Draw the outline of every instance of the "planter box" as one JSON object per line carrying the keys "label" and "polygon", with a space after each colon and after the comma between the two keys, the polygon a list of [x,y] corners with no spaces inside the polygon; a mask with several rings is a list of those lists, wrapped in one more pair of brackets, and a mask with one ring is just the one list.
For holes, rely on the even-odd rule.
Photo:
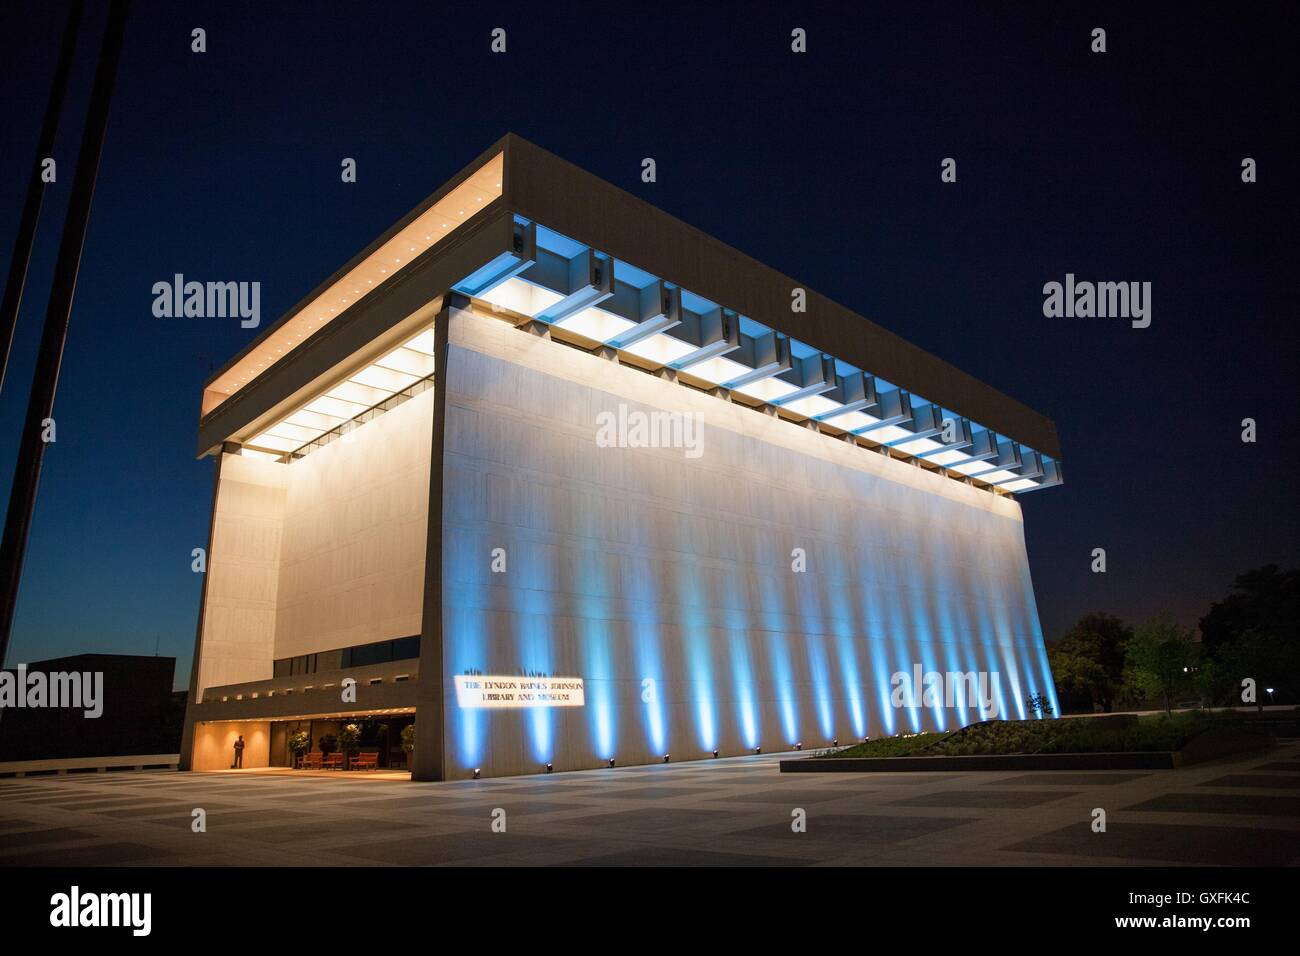
{"label": "planter box", "polygon": [[897,772],[944,771],[1095,770],[1169,769],[1181,765],[1180,754],[1175,752],[1136,752],[1130,753],[1050,754],[885,757],[867,758],[810,758],[780,761],[780,772]]}
{"label": "planter box", "polygon": [[1232,733],[1220,733],[1194,738],[1180,751],[1159,751],[949,756],[917,756],[854,758],[814,757],[780,761],[780,772],[867,772],[1089,770],[1149,770],[1172,769],[1229,755],[1264,750],[1274,746],[1274,739],[1244,730]]}

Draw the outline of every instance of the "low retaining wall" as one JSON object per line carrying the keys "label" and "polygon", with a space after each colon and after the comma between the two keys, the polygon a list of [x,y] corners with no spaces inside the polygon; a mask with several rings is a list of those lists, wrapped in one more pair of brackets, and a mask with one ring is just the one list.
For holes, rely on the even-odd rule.
{"label": "low retaining wall", "polygon": [[1047,754],[850,758],[818,757],[780,761],[780,772],[880,772],[1046,770],[1099,770],[1168,769],[1183,765],[1180,752],[1137,752],[1133,753]]}
{"label": "low retaining wall", "polygon": [[28,775],[51,774],[64,774],[72,772],[105,772],[112,770],[178,769],[179,754],[154,754],[150,755],[134,755],[52,759],[42,760],[0,762],[0,777],[6,776],[23,777]]}
{"label": "low retaining wall", "polygon": [[815,757],[780,761],[780,772],[902,772],[935,771],[1149,770],[1172,769],[1235,754],[1251,753],[1272,748],[1276,744],[1273,739],[1245,731],[1240,733],[1193,739],[1180,751],[947,756],[913,756],[860,758]]}

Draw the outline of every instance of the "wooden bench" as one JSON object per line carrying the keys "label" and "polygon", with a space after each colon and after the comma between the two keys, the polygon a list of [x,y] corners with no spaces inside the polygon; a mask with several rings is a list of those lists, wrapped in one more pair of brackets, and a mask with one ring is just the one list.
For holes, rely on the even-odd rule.
{"label": "wooden bench", "polygon": [[323,764],[324,754],[318,751],[313,751],[299,756],[298,761],[298,769],[321,769]]}
{"label": "wooden bench", "polygon": [[338,752],[334,752],[325,756],[322,764],[322,768],[327,770],[332,769],[342,770],[344,766],[344,755]]}
{"label": "wooden bench", "polygon": [[351,769],[356,770],[377,770],[378,752],[362,752],[353,756],[351,762]]}

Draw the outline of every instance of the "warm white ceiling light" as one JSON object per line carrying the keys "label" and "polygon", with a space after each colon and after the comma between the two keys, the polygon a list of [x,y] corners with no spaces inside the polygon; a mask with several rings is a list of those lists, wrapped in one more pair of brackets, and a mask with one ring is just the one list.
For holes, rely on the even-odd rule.
{"label": "warm white ceiling light", "polygon": [[318,412],[309,411],[304,408],[287,417],[284,422],[300,426],[316,433],[312,438],[341,424],[345,419]]}
{"label": "warm white ceiling light", "polygon": [[765,402],[769,402],[783,397],[799,390],[795,385],[775,377],[769,377],[735,387],[734,391]]}
{"label": "warm white ceiling light", "polygon": [[843,406],[840,403],[821,395],[813,395],[798,399],[785,404],[781,407],[795,414],[817,419]]}
{"label": "warm white ceiling light", "polygon": [[636,323],[597,307],[590,307],[554,323],[557,327],[602,343],[635,327]]}
{"label": "warm white ceiling light", "polygon": [[912,432],[896,425],[888,425],[866,431],[861,433],[863,437],[875,442],[883,444],[904,440],[912,436]]}
{"label": "warm white ceiling light", "polygon": [[967,461],[969,456],[960,451],[954,450],[948,450],[933,455],[927,456],[925,460],[943,467],[951,467],[963,462]]}
{"label": "warm white ceiling light", "polygon": [[944,445],[929,438],[919,438],[909,441],[905,441],[890,447],[905,454],[916,456],[926,452],[940,450]]}
{"label": "warm white ceiling light", "polygon": [[685,371],[690,375],[717,385],[723,385],[752,372],[752,369],[724,356],[716,356],[704,361],[690,365]]}
{"label": "warm white ceiling light", "polygon": [[434,360],[432,354],[417,350],[403,347],[395,349],[376,361],[376,366],[400,372],[422,378],[434,373]]}
{"label": "warm white ceiling light", "polygon": [[950,470],[955,471],[968,476],[981,476],[986,472],[993,470],[993,465],[986,461],[971,461],[957,463],[950,466]]}
{"label": "warm white ceiling light", "polygon": [[[698,347],[681,339],[661,333],[655,333],[628,345],[620,350],[660,365],[668,365],[696,351]],[[696,369],[693,365],[689,370],[689,374],[696,374]]]}
{"label": "warm white ceiling light", "polygon": [[363,412],[378,405],[434,372],[433,330],[426,329],[331,387],[271,427],[246,442],[246,447],[274,453],[269,457],[275,458],[294,451],[352,420]]}
{"label": "warm white ceiling light", "polygon": [[393,393],[403,390],[419,380],[419,376],[382,367],[376,364],[361,370],[352,377],[351,381],[357,382]]}
{"label": "warm white ceiling light", "polygon": [[564,298],[552,290],[528,282],[517,277],[512,277],[484,293],[481,298],[490,304],[531,317],[535,316]]}
{"label": "warm white ceiling light", "polygon": [[390,391],[350,380],[332,387],[326,394],[328,397],[360,405],[364,409],[375,405],[381,402],[391,394]]}
{"label": "warm white ceiling light", "polygon": [[294,439],[282,437],[267,432],[253,438],[249,443],[259,449],[283,452],[293,451],[304,443]]}
{"label": "warm white ceiling light", "polygon": [[851,411],[842,414],[830,416],[822,420],[827,424],[851,432],[859,432],[866,428],[878,424],[880,419],[867,413],[859,411]]}
{"label": "warm white ceiling light", "polygon": [[1022,491],[1039,486],[1039,482],[1028,478],[1021,478],[1021,479],[1000,483],[999,487],[1005,490],[1015,492]]}
{"label": "warm white ceiling light", "polygon": [[318,397],[304,406],[306,410],[332,416],[344,420],[349,419],[365,410],[365,405],[323,395]]}
{"label": "warm white ceiling light", "polygon": [[417,351],[430,356],[434,355],[434,333],[432,328],[421,333],[403,345],[405,348]]}
{"label": "warm white ceiling light", "polygon": [[261,460],[268,460],[273,461],[281,457],[276,454],[245,447],[241,451],[241,456]]}

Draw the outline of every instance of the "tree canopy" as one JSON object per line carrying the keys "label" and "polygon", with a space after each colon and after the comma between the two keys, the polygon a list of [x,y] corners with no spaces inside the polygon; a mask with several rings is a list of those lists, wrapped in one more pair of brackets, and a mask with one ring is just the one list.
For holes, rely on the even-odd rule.
{"label": "tree canopy", "polygon": [[1244,698],[1263,706],[1268,687],[1275,687],[1277,701],[1300,699],[1300,570],[1283,570],[1274,564],[1241,573],[1223,600],[1213,603],[1200,622],[1200,642],[1192,629],[1180,627],[1169,615],[1159,615],[1133,629],[1111,614],[1088,613],[1047,650],[1058,693],[1066,709],[1109,710],[1120,700],[1138,702],[1158,697],[1168,710],[1176,697],[1189,692],[1208,705],[1241,703],[1244,686],[1256,687],[1256,698]]}

